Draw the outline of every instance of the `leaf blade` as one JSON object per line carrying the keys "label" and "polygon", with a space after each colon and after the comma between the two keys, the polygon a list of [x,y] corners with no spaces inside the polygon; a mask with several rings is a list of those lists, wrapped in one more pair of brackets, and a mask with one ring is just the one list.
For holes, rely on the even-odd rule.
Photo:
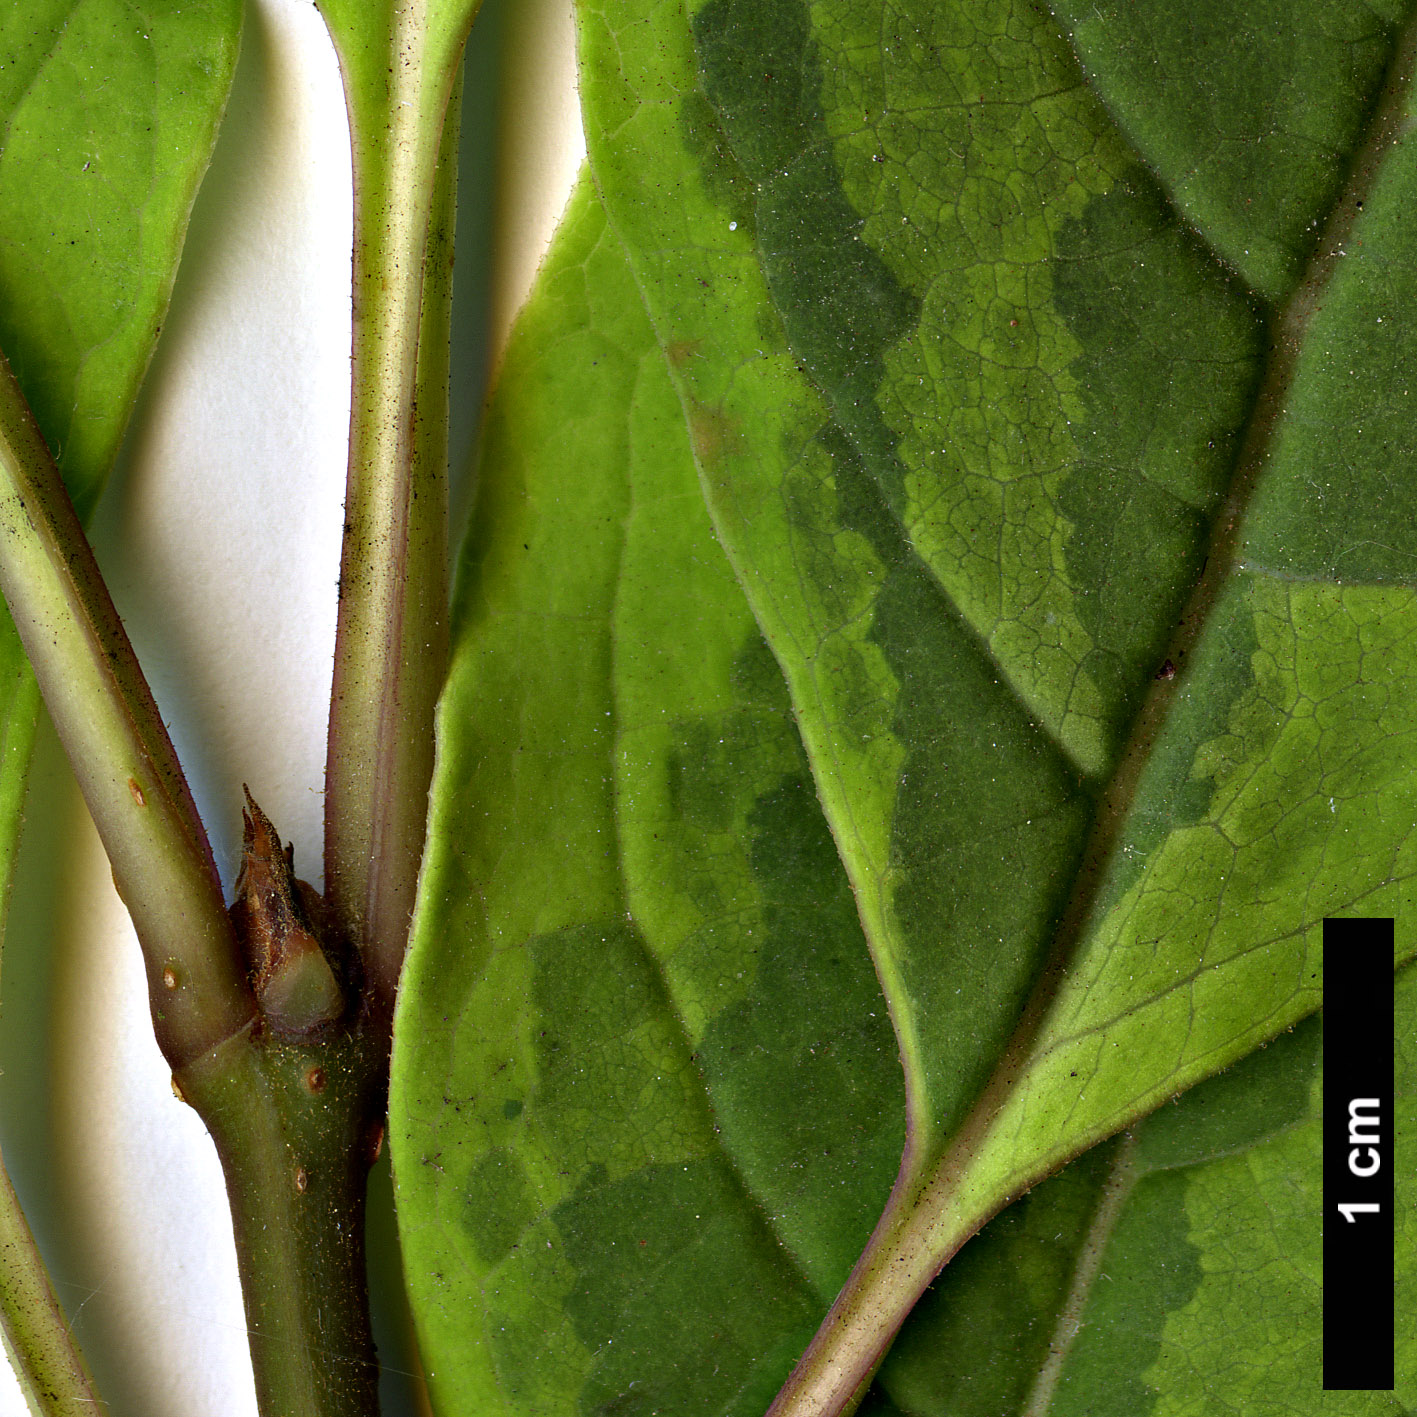
{"label": "leaf blade", "polygon": [[[624,802],[648,756],[645,716],[625,737],[637,762],[618,787],[613,623],[631,498],[625,472],[639,447],[652,483],[657,444],[685,437],[656,346],[595,203],[583,191],[513,338],[485,437],[480,511],[459,579],[460,650],[440,714],[440,774],[415,937],[395,1032],[390,1114],[401,1227],[431,1388],[439,1404],[503,1411],[563,1409],[581,1389],[604,1398],[630,1383],[667,1401],[688,1401],[696,1382],[729,1410],[763,1407],[820,1311],[816,1298],[718,1139],[719,1123],[699,1082],[704,1009],[685,997],[683,960],[663,962],[628,910],[617,839],[617,812],[656,811]],[[673,1361],[638,1379],[629,1365],[659,1345],[649,1337],[666,1312],[674,1316]],[[442,1028],[443,1003],[478,1012],[473,1034]],[[729,671],[744,616],[730,601],[728,652],[705,656]],[[476,1349],[466,1343],[468,1313],[487,1337]],[[548,1286],[565,1297],[552,1313],[540,1297]]]}
{"label": "leaf blade", "polygon": [[[1313,1019],[1142,1121],[1117,1142],[1095,1149],[999,1217],[949,1266],[912,1318],[876,1381],[912,1417],[1005,1410],[1029,1413],[1172,1411],[1194,1383],[1231,1397],[1262,1406],[1267,1399],[1309,1411],[1322,1384],[1318,1369],[1321,1295],[1316,1280],[1319,1231],[1315,1221],[1320,1158],[1316,1128],[1322,1041],[1318,1018]],[[1230,1323],[1232,1337],[1223,1350],[1174,1338],[1176,1324],[1197,1321],[1203,1326]],[[1323,1411],[1385,1410],[1381,1396],[1326,1394]],[[1052,1251],[1061,1251],[1061,1280],[1046,1290],[1037,1269]],[[1406,1033],[1411,970],[1400,978],[1399,1034]],[[1264,1331],[1260,1342],[1236,1342],[1235,1331],[1254,1323]],[[1031,1282],[1016,1282],[1021,1265]]]}
{"label": "leaf blade", "polygon": [[88,0],[76,5],[44,0],[8,15],[0,41],[19,62],[7,66],[0,104],[5,133],[0,164],[0,342],[59,461],[82,518],[90,512],[114,457],[164,317],[196,188],[207,167],[235,64],[240,32],[240,6],[233,0],[207,0],[139,23],[129,8],[106,0]]}
{"label": "leaf blade", "polygon": [[[823,1410],[838,1410],[937,1266],[1001,1203],[1090,1145],[1270,1038],[1318,1006],[1317,924],[1325,912],[1399,906],[1411,888],[1401,822],[1411,816],[1411,784],[1401,762],[1409,655],[1405,588],[1283,585],[1251,567],[1225,518],[1229,474],[1270,464],[1274,430],[1298,375],[1267,348],[1266,304],[1222,266],[1121,136],[1047,17],[975,5],[910,11],[918,33],[974,26],[970,42],[892,58],[869,5],[738,7],[713,0],[690,8],[625,4],[582,7],[583,89],[599,185],[679,391],[702,487],[722,546],[789,687],[808,762],[851,884],[904,1055],[909,1132],[903,1175],[864,1264],[883,1286],[856,1310],[868,1337]],[[891,163],[913,176],[871,83],[889,83],[904,122],[939,117],[928,135],[948,199],[1002,275],[985,299],[943,226],[892,236]],[[683,831],[686,809],[635,769],[616,778],[650,794],[649,823],[678,834],[628,865],[636,923],[683,934],[683,884],[709,839]],[[982,470],[1048,504],[1021,509],[1005,595],[951,562],[949,515],[978,503]],[[1346,119],[1353,179],[1401,98],[1371,92],[1398,39],[1390,25],[1369,41],[1367,98]],[[967,180],[971,161],[1019,183],[1053,160],[1078,175],[1079,196],[1057,172],[1030,194],[1040,220],[987,206]],[[1293,212],[1271,244],[1258,283],[1292,280]],[[938,238],[948,256],[912,289],[910,263]],[[1394,696],[1354,669],[1384,648]],[[1039,367],[1056,385],[1032,426],[1029,382]],[[1297,340],[1310,313],[1298,297],[1273,327]],[[732,809],[724,849],[742,864],[743,816]],[[948,421],[961,409],[984,428],[976,447]],[[1258,535],[1268,515],[1262,495],[1238,536]],[[967,143],[957,171],[940,150],[957,130]],[[973,389],[955,345],[990,373]],[[1064,661],[1089,668],[1083,690],[1056,669]],[[634,804],[619,813],[621,845],[636,832]],[[1332,168],[1313,178],[1319,204],[1334,189]],[[1050,651],[1030,671],[1027,632]],[[1361,821],[1363,802],[1384,804],[1376,825]],[[685,552],[664,537],[666,574]],[[1173,629],[1199,603],[1201,629]],[[1011,526],[1004,495],[989,529]],[[853,50],[853,22],[874,36]],[[1059,195],[1063,221],[1041,211]]]}

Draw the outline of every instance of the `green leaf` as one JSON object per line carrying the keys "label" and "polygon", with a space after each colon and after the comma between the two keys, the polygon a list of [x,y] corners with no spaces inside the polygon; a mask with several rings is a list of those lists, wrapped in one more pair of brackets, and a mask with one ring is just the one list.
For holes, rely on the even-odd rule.
{"label": "green leaf", "polygon": [[196,188],[207,167],[234,69],[240,32],[240,0],[202,0],[145,14],[118,0],[29,0],[0,19],[0,309],[0,343],[63,470],[82,518],[91,510],[114,457],[164,317]]}
{"label": "green leaf", "polygon": [[[461,573],[430,844],[395,1044],[393,1142],[417,1311],[435,1390],[447,1410],[760,1412],[830,1303],[836,1305],[777,1412],[840,1412],[941,1265],[1012,1197],[1302,1020],[1320,1004],[1324,915],[1409,913],[1417,615],[1403,569],[1416,546],[1403,478],[1413,256],[1399,217],[1412,195],[1406,119],[1412,38],[1389,16],[1310,4],[1245,18],[1188,5],[1183,24],[1149,3],[1057,20],[1030,4],[607,3],[582,8],[582,95],[603,217],[582,197],[510,350],[483,448],[481,500]],[[1141,1140],[1095,1151],[996,1222],[1043,1325],[1064,1317],[1100,1207],[1154,1193]],[[928,1305],[870,1398],[879,1413],[931,1409],[908,1384]],[[1036,1350],[1031,1372],[1014,1363],[984,1410],[1024,1411],[1050,1360]],[[1224,1277],[1197,1302],[1197,1333],[1234,1299]],[[1217,1369],[1196,1380],[1224,1401],[1238,1378]],[[1305,113],[1323,111],[1257,132],[1247,113]],[[949,1361],[971,1352],[955,1306]],[[880,1028],[893,1022],[903,1079]]]}

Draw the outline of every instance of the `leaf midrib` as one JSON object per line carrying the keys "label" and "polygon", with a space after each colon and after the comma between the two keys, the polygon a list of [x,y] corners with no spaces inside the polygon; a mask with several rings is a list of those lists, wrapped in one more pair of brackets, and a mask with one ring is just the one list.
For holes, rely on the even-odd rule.
{"label": "leaf midrib", "polygon": [[[1417,54],[1417,13],[1411,13],[1399,37],[1361,141],[1355,147],[1339,197],[1325,217],[1303,276],[1270,323],[1271,340],[1234,466],[1230,491],[1212,524],[1207,557],[1169,648],[1173,663],[1185,663],[1184,656],[1198,640],[1220,595],[1236,569],[1244,514],[1267,461],[1293,380],[1309,323],[1332,276],[1365,197],[1380,175],[1383,157],[1400,130]],[[1053,938],[1048,960],[994,1071],[939,1156],[926,1194],[933,1194],[938,1210],[967,1173],[971,1154],[986,1141],[993,1120],[1015,1089],[1026,1084],[1033,1046],[1084,933],[1138,785],[1185,672],[1168,681],[1154,681],[1134,721],[1118,765],[1101,797],[1071,898]],[[1100,1138],[1083,1138],[1055,1160],[1054,1170]]]}
{"label": "leaf midrib", "polygon": [[[1173,680],[1151,680],[1130,723],[1110,775],[1101,779],[1077,775],[1096,804],[1067,905],[1061,914],[1036,984],[991,1078],[976,1097],[974,1107],[990,1113],[1006,1098],[1066,970],[1079,946],[1141,778],[1185,674],[1185,666],[1219,596],[1235,572],[1238,529],[1272,445],[1309,322],[1332,275],[1362,198],[1378,176],[1382,155],[1397,130],[1409,81],[1405,72],[1417,56],[1417,25],[1410,14],[1396,41],[1366,125],[1350,157],[1337,198],[1319,226],[1309,261],[1287,300],[1270,314],[1268,347],[1232,465],[1228,492],[1212,516],[1203,567],[1179,618],[1177,631],[1163,656],[1182,668]],[[875,479],[869,476],[863,482],[904,558],[927,578],[958,627],[993,668],[1009,696],[1066,763],[1079,767],[1053,724],[1039,720],[1004,663],[915,548],[911,536]],[[883,943],[871,947],[902,1053],[909,1096],[920,1091],[908,1021],[913,1012],[910,1000],[903,997]],[[774,313],[803,376],[816,395],[831,427],[860,448],[837,414],[836,403],[792,340],[791,326],[774,300]],[[745,182],[754,189],[732,140],[730,124],[712,96],[702,63],[696,63],[697,90],[718,120],[730,158]],[[1117,137],[1140,168],[1156,174],[1116,122],[1064,34],[1077,67],[1080,85],[1097,98]],[[1197,230],[1158,180],[1171,214],[1227,272],[1231,270],[1202,231]],[[931,1159],[906,1144],[909,1168],[927,1167],[949,1149],[950,1136],[937,1136]],[[771,297],[774,287],[755,221],[753,242],[760,272]],[[846,844],[834,830],[844,867]],[[876,933],[863,915],[868,944]],[[803,742],[810,763],[818,760],[809,743]]]}
{"label": "leaf midrib", "polygon": [[[1267,322],[1270,344],[1260,367],[1230,470],[1229,489],[1210,522],[1207,557],[1184,608],[1181,626],[1170,646],[1172,663],[1187,664],[1185,654],[1199,639],[1222,589],[1231,583],[1237,568],[1238,530],[1262,469],[1266,466],[1311,319],[1337,265],[1342,246],[1357,216],[1357,202],[1375,184],[1406,98],[1408,79],[1404,72],[1417,52],[1417,35],[1410,15],[1399,34],[1358,143],[1354,146],[1337,196],[1324,217],[1302,277]],[[971,1134],[981,1141],[995,1109],[1016,1086],[1017,1074],[1061,981],[1063,968],[1079,946],[1096,900],[1097,885],[1113,856],[1119,834],[1185,671],[1172,680],[1153,680],[1131,724],[1113,770],[1097,796],[1095,813],[1068,905],[1053,933],[1048,962],[990,1081],[986,1084],[947,1151],[963,1160]],[[831,398],[799,359],[799,368],[827,415],[827,425],[845,434]],[[971,632],[1018,704],[1028,708],[1008,675],[972,627]],[[890,513],[889,522],[917,565],[923,565],[898,518]],[[716,112],[700,65],[696,77],[699,96]],[[718,154],[744,172],[730,141]],[[959,608],[940,586],[943,602],[963,621]],[[766,278],[762,246],[755,246],[759,271]],[[643,281],[636,271],[641,303],[649,306]],[[1202,233],[1194,233],[1210,252],[1214,250]],[[889,515],[878,486],[872,492]],[[1177,213],[1183,230],[1195,230]]]}
{"label": "leaf midrib", "polygon": [[[1309,260],[1290,295],[1268,323],[1268,349],[1234,462],[1229,492],[1213,519],[1202,571],[1183,609],[1166,655],[1180,670],[1172,680],[1153,680],[1131,725],[1125,745],[1101,797],[1070,900],[1057,929],[1050,958],[1019,1027],[1041,1023],[1041,1005],[1050,1002],[1062,972],[1080,944],[1142,776],[1187,675],[1185,668],[1220,596],[1240,568],[1239,555],[1244,518],[1280,428],[1310,322],[1343,255],[1344,245],[1401,127],[1417,52],[1417,13],[1413,11],[1399,35],[1366,126],[1350,158],[1340,193],[1321,223]],[[1013,1045],[1005,1051],[1005,1067]]]}
{"label": "leaf midrib", "polygon": [[[1104,113],[1132,161],[1151,176],[1178,226],[1196,240],[1215,264],[1242,284],[1249,295],[1271,311],[1265,326],[1268,350],[1231,467],[1228,493],[1212,515],[1208,559],[1180,618],[1181,631],[1162,657],[1177,665],[1195,640],[1213,602],[1233,570],[1237,538],[1216,534],[1237,529],[1273,441],[1309,323],[1340,258],[1365,196],[1381,170],[1383,153],[1398,135],[1413,62],[1417,62],[1417,9],[1412,9],[1401,26],[1362,131],[1346,163],[1336,198],[1319,222],[1309,256],[1287,299],[1273,307],[1253,288],[1175,198],[1163,175],[1134,143],[1098,84],[1094,83],[1072,39],[1055,21],[1055,31],[1075,62],[1079,84],[1037,95],[1030,102],[1076,88],[1086,89]],[[906,554],[924,572],[949,607],[960,630],[975,644],[1021,711],[1077,775],[1112,799],[1110,788],[1135,752],[1138,725],[1147,717],[1152,690],[1134,714],[1111,774],[1099,779],[1085,773],[1057,725],[1037,714],[1010,667],[996,655],[985,633],[970,620],[930,564],[917,552],[910,532],[875,480],[869,477],[872,494]],[[792,339],[792,327],[773,300],[787,345],[802,361],[800,368],[838,432],[858,446],[836,411],[836,402]],[[733,143],[731,126],[714,100],[700,62],[696,78],[700,94],[717,117],[738,172],[755,189]],[[755,229],[753,241],[767,290],[775,291],[770,267]],[[840,136],[829,131],[825,140],[830,149]],[[822,139],[804,144],[802,153],[818,147]],[[1081,869],[1092,863],[1090,851]]]}
{"label": "leaf midrib", "polygon": [[[1364,128],[1350,156],[1337,197],[1323,217],[1301,277],[1267,322],[1268,345],[1233,462],[1228,493],[1211,519],[1206,555],[1167,652],[1172,663],[1185,666],[1221,594],[1237,570],[1241,524],[1262,471],[1267,465],[1310,322],[1335,271],[1366,194],[1379,178],[1383,159],[1400,129],[1413,66],[1417,61],[1417,17],[1410,13],[1398,36]],[[1185,677],[1185,668],[1171,680],[1153,680],[1131,722],[1111,775],[1099,784],[1092,826],[1080,860],[1071,896],[1053,933],[1047,960],[994,1071],[952,1136],[940,1140],[932,1162],[917,1156],[914,1164],[949,1171],[952,1154],[969,1152],[971,1138],[981,1142],[993,1115],[1018,1085],[1026,1059],[1072,958],[1079,948],[1141,778]],[[871,491],[909,556],[925,570],[963,627],[967,629],[1032,722],[1036,720],[1004,667],[915,551],[906,530],[872,478]],[[835,404],[804,362],[800,368],[836,429],[849,438],[835,413]],[[697,77],[700,94],[727,127],[709,95],[701,66]],[[1168,204],[1186,230],[1195,231],[1167,194]],[[755,237],[759,267],[771,292],[761,246]],[[774,307],[789,348],[794,348],[787,324]],[[1203,232],[1194,232],[1207,251],[1214,252]],[[1141,166],[1151,169],[1117,129]],[[901,1017],[897,1007],[891,1008],[893,1023]],[[732,161],[744,171],[735,151]]]}

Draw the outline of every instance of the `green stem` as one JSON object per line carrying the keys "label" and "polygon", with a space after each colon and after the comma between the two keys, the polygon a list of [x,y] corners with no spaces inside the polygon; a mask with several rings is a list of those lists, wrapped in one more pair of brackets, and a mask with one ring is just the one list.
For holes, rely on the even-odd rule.
{"label": "green stem", "polygon": [[211,851],[170,740],[56,468],[7,363],[0,355],[0,585],[108,856],[116,885],[131,915],[144,953],[157,1040],[174,1069],[242,1029],[255,1016],[255,1005],[227,914]]}
{"label": "green stem", "polygon": [[432,33],[424,4],[396,6],[379,44],[368,43],[369,16],[328,0],[323,6],[340,55],[351,119],[355,197],[353,386],[349,472],[326,778],[325,890],[343,927],[359,945],[376,1016],[389,1018],[404,953],[422,852],[433,757],[432,717],[446,664],[448,338],[458,118],[456,79],[466,31]]}
{"label": "green stem", "polygon": [[179,1086],[209,1127],[222,1163],[229,1196],[260,1411],[270,1417],[368,1417],[378,1411],[378,1366],[369,1322],[364,1252],[364,1200],[368,1169],[382,1133],[382,1050],[361,1037],[344,1036],[315,1045],[297,1045],[247,1032],[231,1039],[175,1076]]}
{"label": "green stem", "polygon": [[356,188],[353,383],[350,464],[327,777],[326,892],[337,922],[362,953],[364,1001],[348,1032],[326,1026],[308,1042],[283,1040],[260,1017],[201,824],[174,751],[50,456],[8,368],[0,361],[0,581],[144,948],[158,1040],[174,1069],[174,1080],[210,1129],[226,1174],[261,1411],[276,1417],[366,1417],[377,1410],[377,1367],[369,1329],[363,1249],[364,1193],[376,1129],[381,1136],[392,1007],[417,881],[432,764],[432,716],[446,658],[446,469],[448,338],[457,136],[457,71],[475,0],[456,0],[460,23],[432,4],[323,0],[340,53],[350,108]]}
{"label": "green stem", "polygon": [[209,849],[177,759],[51,458],[9,370],[0,360],[0,582],[144,948],[157,1036],[183,1095],[199,1113],[217,1145],[230,1199],[259,1399],[267,1417],[364,1417],[377,1411],[377,1366],[369,1329],[363,1249],[363,1210],[371,1125],[382,1115],[388,1034],[357,1022],[355,1034],[326,1028],[307,1044],[284,1043],[259,1019],[244,957],[227,913]]}
{"label": "green stem", "polygon": [[90,1417],[105,1407],[97,1395],[82,1354],[69,1327],[4,1166],[0,1162],[0,1323],[6,1348],[30,1408],[37,1417]]}

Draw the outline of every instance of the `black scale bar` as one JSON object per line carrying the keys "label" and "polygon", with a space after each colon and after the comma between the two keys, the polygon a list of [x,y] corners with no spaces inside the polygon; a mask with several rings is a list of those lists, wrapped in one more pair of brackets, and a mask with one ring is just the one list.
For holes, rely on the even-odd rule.
{"label": "black scale bar", "polygon": [[1394,1388],[1394,921],[1390,919],[1326,919],[1323,924],[1324,958],[1323,1283],[1323,1389],[1389,1391]]}

